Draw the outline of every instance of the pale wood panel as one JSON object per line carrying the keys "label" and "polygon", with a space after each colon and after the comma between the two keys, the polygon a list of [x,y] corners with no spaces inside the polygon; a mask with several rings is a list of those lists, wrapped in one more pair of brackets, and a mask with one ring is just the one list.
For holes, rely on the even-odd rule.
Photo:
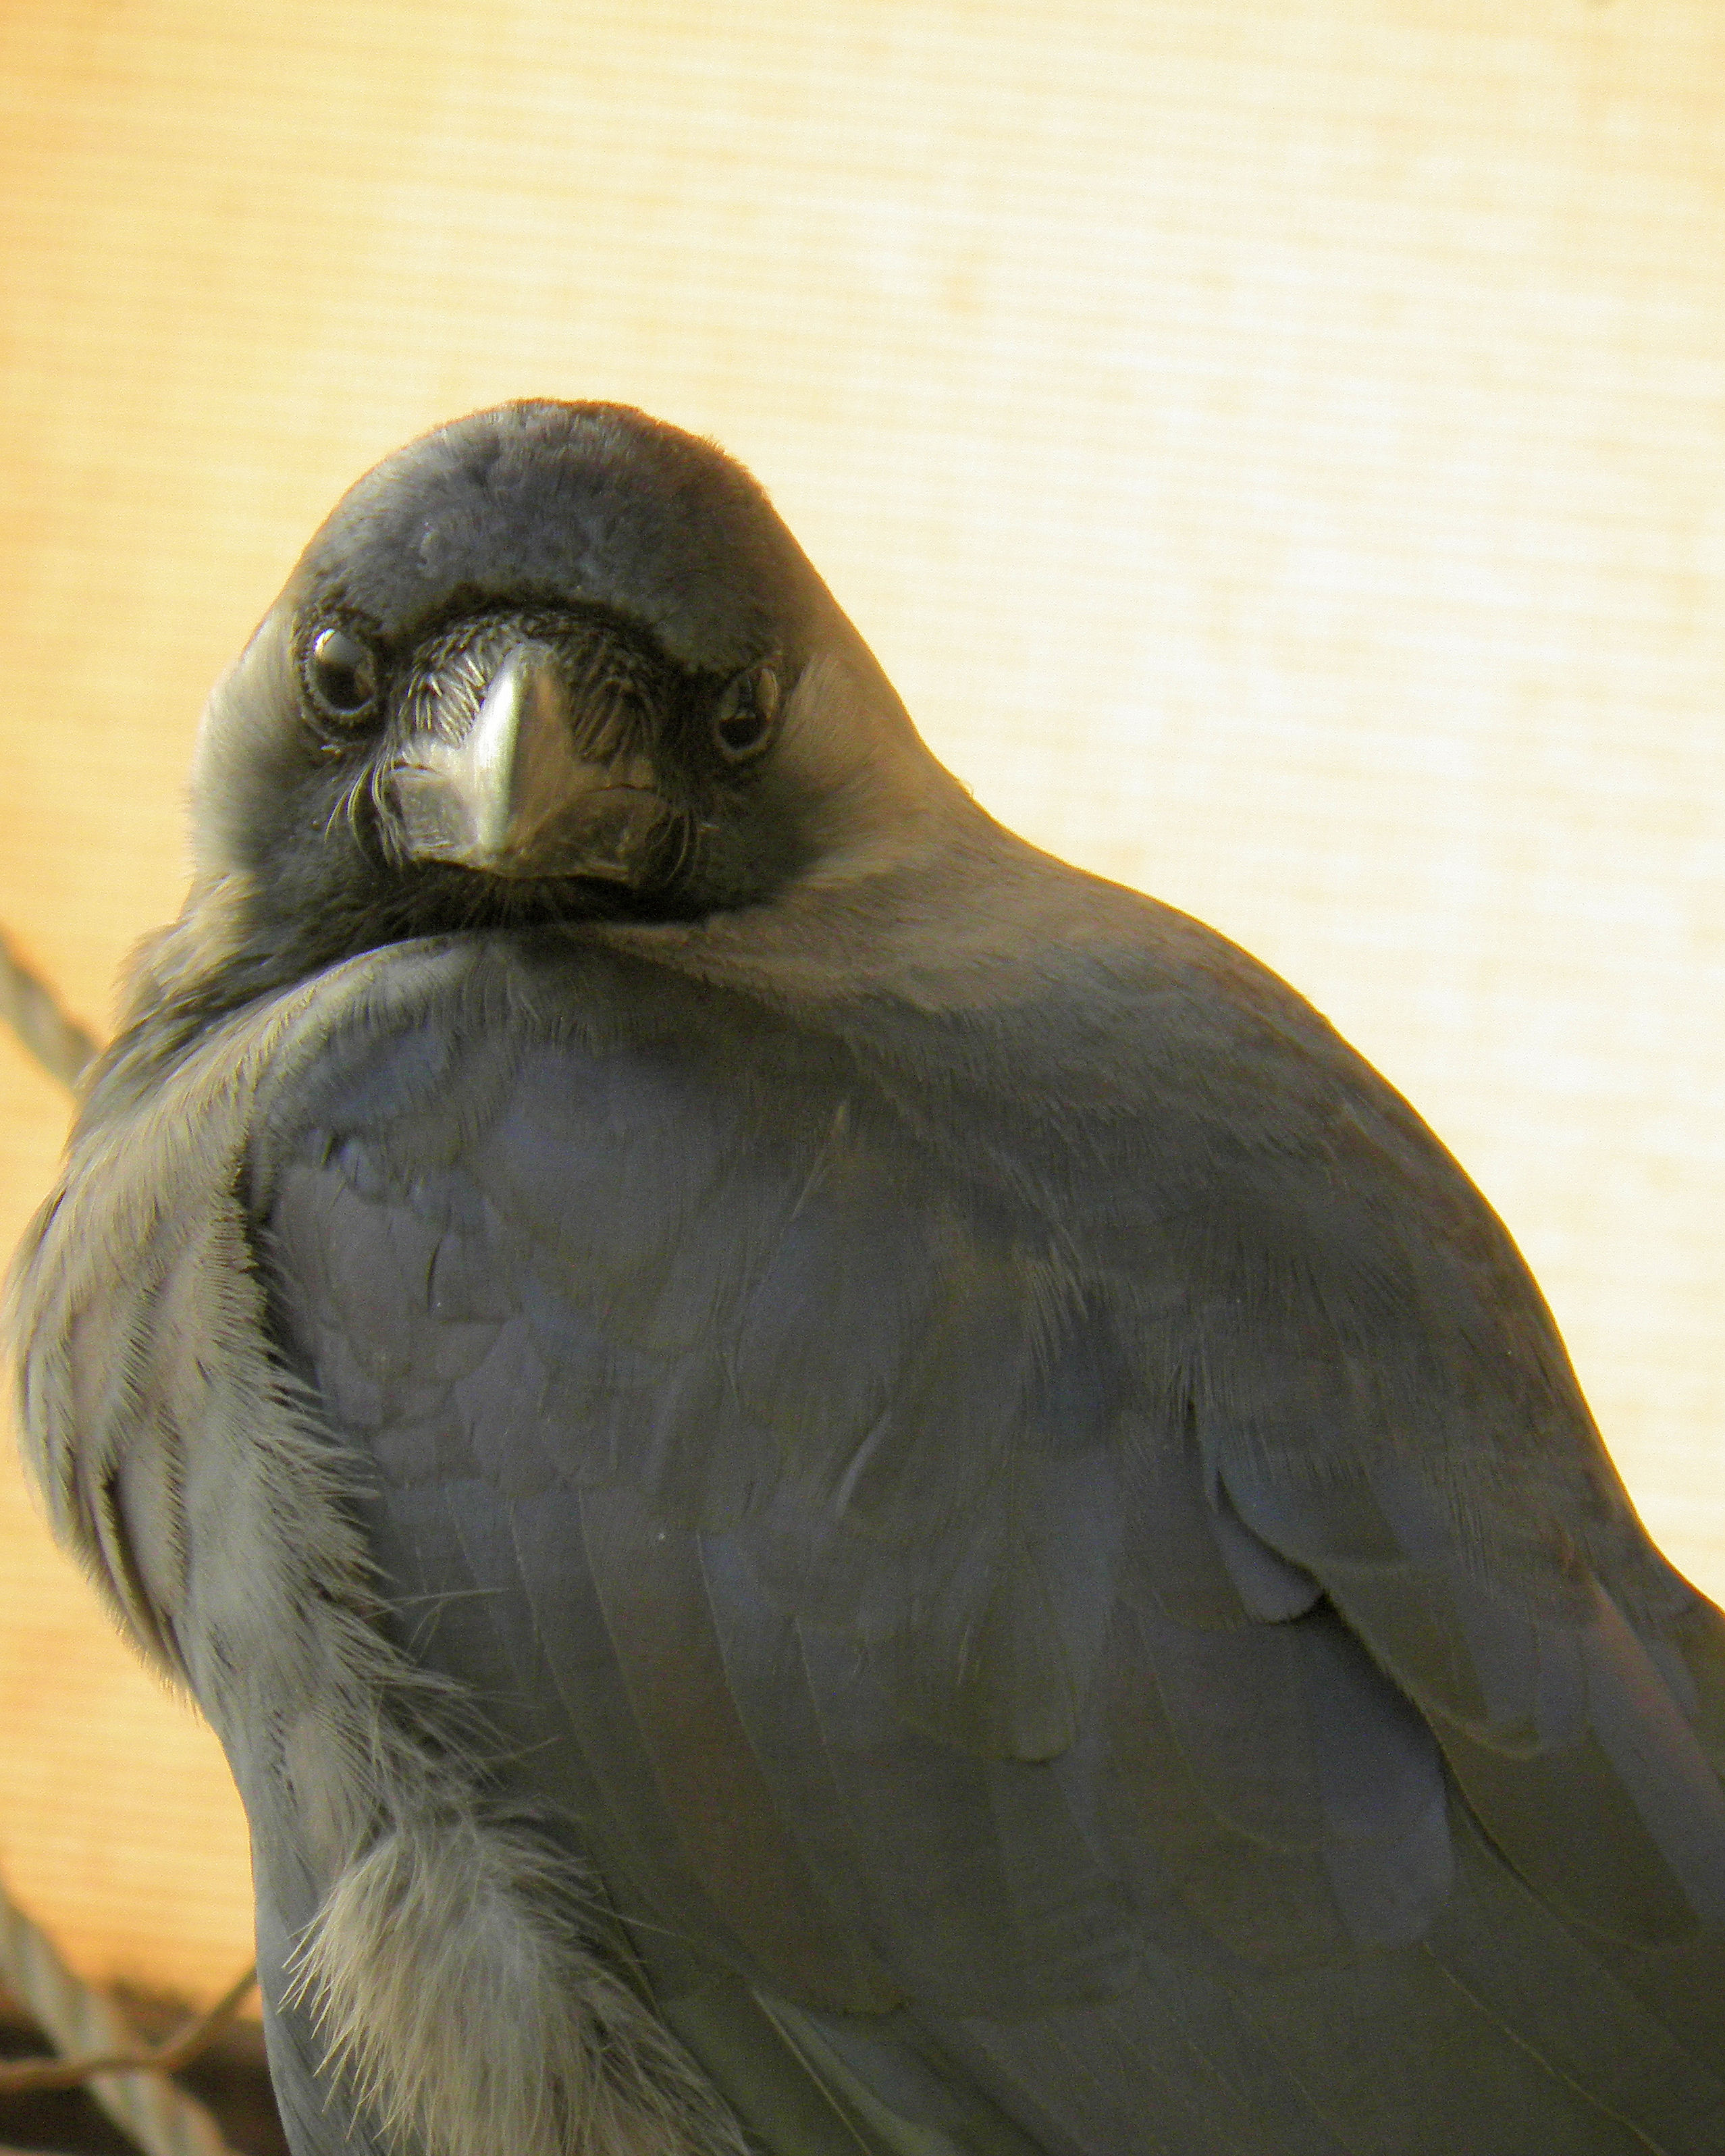
{"label": "pale wood panel", "polygon": [[[621,0],[15,0],[0,16],[0,163],[8,295],[0,372],[1,912],[95,1019],[123,949],[177,901],[182,776],[198,703],[332,497],[372,457],[451,413],[516,393],[619,395],[719,437],[759,470],[946,756],[1000,814],[1049,844],[1211,917],[1306,988],[1420,1104],[1497,1202],[1537,1265],[1617,1454],[1661,1538],[1694,1574],[1724,1592],[1725,755],[1725,16],[1714,0],[1122,0],[1121,6],[765,0],[747,12]],[[0,1522],[0,1669],[8,1688],[0,1846],[90,1965],[223,1974],[240,1946],[243,1857],[214,1756],[111,1656],[14,1506]],[[57,1109],[7,1063],[4,1204],[16,1219],[44,1181]]]}

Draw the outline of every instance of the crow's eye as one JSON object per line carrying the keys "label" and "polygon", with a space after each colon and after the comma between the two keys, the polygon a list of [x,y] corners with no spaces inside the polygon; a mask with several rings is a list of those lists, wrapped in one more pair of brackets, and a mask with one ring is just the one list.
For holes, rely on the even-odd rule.
{"label": "crow's eye", "polygon": [[770,664],[763,663],[747,669],[728,685],[718,704],[713,720],[714,737],[721,753],[731,762],[742,762],[758,754],[767,745],[773,734],[780,705],[780,689],[777,672]]}
{"label": "crow's eye", "polygon": [[314,638],[306,654],[304,670],[306,688],[322,715],[344,726],[351,726],[365,716],[377,698],[380,675],[376,656],[369,645],[346,628],[333,626],[324,629]]}

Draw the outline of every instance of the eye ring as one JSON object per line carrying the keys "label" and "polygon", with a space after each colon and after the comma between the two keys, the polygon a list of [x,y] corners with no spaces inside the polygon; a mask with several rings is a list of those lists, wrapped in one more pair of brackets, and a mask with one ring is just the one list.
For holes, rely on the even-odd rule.
{"label": "eye ring", "polygon": [[714,741],[722,757],[736,765],[750,761],[762,753],[773,737],[783,697],[777,670],[771,661],[763,661],[744,670],[726,685],[715,709],[711,724]]}
{"label": "eye ring", "polygon": [[381,685],[381,669],[375,649],[363,636],[346,624],[328,623],[312,635],[304,650],[300,670],[306,694],[321,716],[336,726],[349,729],[362,722],[376,704]]}

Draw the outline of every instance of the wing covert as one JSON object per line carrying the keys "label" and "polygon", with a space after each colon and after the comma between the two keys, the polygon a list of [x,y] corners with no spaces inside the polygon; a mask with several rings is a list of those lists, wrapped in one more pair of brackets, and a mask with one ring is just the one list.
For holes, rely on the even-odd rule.
{"label": "wing covert", "polygon": [[[1661,1583],[1552,1343],[1516,1362],[1532,1286],[1476,1220],[1411,1250],[1382,1191],[1341,1152],[1208,1155],[1171,1112],[1159,1159],[1103,1158],[1096,1234],[1036,1182],[996,1172],[1009,1135],[987,1096],[947,1103],[978,1139],[962,1173],[845,1038],[587,956],[575,1023],[542,1019],[535,958],[501,1027],[433,1011],[459,1053],[360,1036],[310,1087],[258,1175],[293,1358],[375,1473],[367,1521],[419,1652],[477,1687],[522,1782],[574,1823],[652,1964],[660,1934],[802,2011],[891,2018],[907,2011],[947,2059],[995,2057],[1004,2028],[1115,2007],[1102,2084],[1123,2090],[1151,2069],[1121,2031],[1185,1970],[1211,2071],[1235,2046],[1315,2090],[1300,1970],[1358,1999],[1394,1964],[1410,2043],[1466,1957],[1440,1941],[1484,1892],[1455,1782],[1526,1881],[1580,1930],[1559,1981],[1589,1981],[1626,1940],[1685,1942],[1712,1915],[1717,1790],[1670,1672],[1684,1666],[1659,1624],[1691,1607]],[[1594,2104],[1524,2033],[1541,2014],[1501,1968],[1500,2002],[1476,1969],[1463,2022],[1551,2133],[1553,2105]],[[1680,2025],[1687,1976],[1619,1971],[1623,2052]],[[1528,1507],[1499,1430],[1531,1411],[1545,1433],[1579,1409]],[[1542,1872],[1541,1808],[1565,1805],[1599,1861]],[[1441,1178],[1384,1109],[1409,1177]]]}

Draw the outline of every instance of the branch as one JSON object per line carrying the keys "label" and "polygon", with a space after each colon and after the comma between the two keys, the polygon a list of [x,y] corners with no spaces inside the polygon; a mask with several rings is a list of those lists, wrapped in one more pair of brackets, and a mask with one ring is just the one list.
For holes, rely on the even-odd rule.
{"label": "branch", "polygon": [[69,2088],[105,2072],[138,2071],[172,2073],[187,2065],[208,2048],[232,2021],[257,1980],[255,1967],[249,1968],[213,2007],[193,2019],[173,2037],[158,2045],[66,2058],[48,2058],[0,2062],[0,2096]]}
{"label": "branch", "polygon": [[49,1075],[74,1091],[80,1074],[99,1050],[93,1035],[65,1012],[50,988],[24,962],[8,937],[0,929],[0,1018],[10,1025],[25,1048]]}
{"label": "branch", "polygon": [[[26,1917],[0,1882],[0,1980],[63,2053],[80,2061],[80,2079],[91,2071],[85,2061],[135,2056],[140,2048],[136,2034],[110,2000],[86,1984],[69,1968],[45,1933]],[[133,2068],[97,2071],[89,2092],[114,2121],[150,2156],[234,2156],[213,2115],[198,2100],[157,2070]],[[46,2062],[25,2061],[28,2069]]]}

